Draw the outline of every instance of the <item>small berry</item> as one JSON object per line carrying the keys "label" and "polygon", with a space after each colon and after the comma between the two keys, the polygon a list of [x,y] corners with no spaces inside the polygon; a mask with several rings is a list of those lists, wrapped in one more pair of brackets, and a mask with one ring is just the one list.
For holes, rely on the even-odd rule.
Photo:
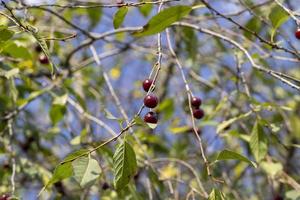
{"label": "small berry", "polygon": [[147,95],[144,99],[144,105],[149,108],[153,108],[157,106],[158,102],[158,98],[154,95],[152,94]]}
{"label": "small berry", "polygon": [[279,196],[281,195],[276,195],[274,198],[274,200],[283,200],[283,197]]}
{"label": "small berry", "polygon": [[7,200],[11,197],[9,195],[5,194],[4,194],[0,196],[0,200]]}
{"label": "small berry", "polygon": [[102,189],[105,190],[109,189],[110,187],[108,183],[106,182],[104,182],[102,186]]}
{"label": "small berry", "polygon": [[193,107],[198,108],[200,107],[202,102],[200,98],[196,97],[193,97],[191,101],[191,103]]}
{"label": "small berry", "polygon": [[300,28],[298,28],[295,33],[295,37],[300,40]]}
{"label": "small berry", "polygon": [[38,45],[35,47],[35,51],[38,52],[42,52],[42,49],[40,45]]}
{"label": "small berry", "polygon": [[203,118],[204,114],[204,111],[203,110],[199,108],[200,109],[195,109],[193,110],[193,114],[194,118],[199,119]]}
{"label": "small berry", "polygon": [[150,79],[146,79],[145,81],[144,79],[143,85],[143,89],[147,92],[148,92],[151,86],[153,81]]}
{"label": "small berry", "polygon": [[39,61],[41,64],[49,64],[49,61],[47,56],[43,54],[41,56],[40,54]]}
{"label": "small berry", "polygon": [[144,120],[147,124],[148,123],[156,124],[158,120],[157,115],[157,114],[153,112],[149,112],[144,116]]}

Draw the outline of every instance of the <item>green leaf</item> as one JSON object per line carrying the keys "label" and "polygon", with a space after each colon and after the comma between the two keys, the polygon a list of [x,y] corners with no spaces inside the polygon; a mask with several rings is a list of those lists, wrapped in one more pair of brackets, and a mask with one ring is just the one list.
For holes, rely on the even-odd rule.
{"label": "green leaf", "polygon": [[57,166],[55,169],[51,179],[50,180],[46,185],[46,187],[47,187],[55,183],[67,178],[71,177],[73,173],[72,166],[70,162],[66,163],[65,163]]}
{"label": "green leaf", "polygon": [[247,117],[252,114],[253,111],[250,111],[244,114],[242,114],[236,117],[234,117],[228,120],[224,121],[218,125],[217,129],[217,133],[219,133],[225,129],[227,127],[233,123],[239,120]]}
{"label": "green leaf", "polygon": [[119,8],[117,12],[115,14],[113,20],[113,24],[115,29],[119,28],[122,24],[125,18],[128,11],[128,8],[126,7],[122,7],[120,8]]}
{"label": "green leaf", "polygon": [[163,10],[149,20],[147,24],[145,26],[144,25],[142,30],[133,34],[133,35],[138,37],[151,35],[156,34],[162,31],[173,23],[180,20],[182,18],[188,14],[189,14],[193,7],[177,5],[179,6],[168,7],[170,8],[168,8]]}
{"label": "green leaf", "polygon": [[44,53],[47,57],[50,62],[50,68],[51,66],[50,70],[52,75],[56,72],[54,71],[59,69],[57,67],[55,64],[52,59],[50,55],[50,53],[48,49],[47,43],[46,43],[45,39],[44,39],[40,36],[38,32],[34,32],[34,30],[32,33],[35,38],[42,49]]}
{"label": "green leaf", "polygon": [[[194,29],[186,27],[177,27],[181,29],[182,34],[182,38],[185,45],[185,51],[188,52],[188,56],[193,60],[195,60],[197,56],[198,45],[198,41],[199,42],[196,34],[194,30]],[[199,66],[198,65],[194,65],[195,69],[198,70],[199,68]]]}
{"label": "green leaf", "polygon": [[6,29],[8,28],[4,26],[0,26],[0,42],[5,42],[12,38],[14,34],[14,32],[10,30]]}
{"label": "green leaf", "polygon": [[62,120],[66,111],[66,106],[64,105],[52,105],[49,111],[49,115],[51,120],[54,125],[56,124],[61,120]]}
{"label": "green leaf", "polygon": [[217,189],[213,189],[208,198],[208,200],[225,200],[224,194],[222,194],[222,192]]}
{"label": "green leaf", "polygon": [[250,139],[250,148],[257,162],[261,161],[265,156],[267,152],[268,148],[267,143],[267,139],[264,132],[263,128],[259,122],[257,120],[256,122],[252,130],[252,131]]}
{"label": "green leaf", "polygon": [[20,45],[15,42],[9,42],[9,44],[7,44],[3,51],[6,53],[7,53],[11,56],[15,58],[28,59],[32,59],[32,57],[28,49],[28,48],[25,47]]}
{"label": "green leaf", "polygon": [[238,160],[243,161],[248,163],[254,167],[256,168],[257,166],[258,165],[254,162],[250,160],[244,156],[238,153],[228,150],[223,150],[223,151],[218,154],[220,155],[218,155],[216,160]]}
{"label": "green leaf", "polygon": [[80,157],[88,154],[89,150],[85,149],[82,149],[78,150],[74,152],[71,153],[65,157],[61,163],[64,163],[71,162]]}
{"label": "green leaf", "polygon": [[123,189],[128,184],[130,180],[135,174],[137,169],[137,165],[136,156],[134,151],[130,144],[124,140],[119,146],[116,151],[113,157],[114,173],[115,176],[114,181],[115,187],[118,191],[119,190]]}
{"label": "green leaf", "polygon": [[67,101],[68,95],[67,93],[61,96],[55,96],[53,103],[50,109],[49,114],[51,120],[54,125],[60,121],[61,120],[62,120],[66,112],[66,107],[65,105]]}
{"label": "green leaf", "polygon": [[[255,17],[253,17],[246,23],[245,27],[249,29],[250,30],[251,30],[256,33],[259,33],[261,29],[261,20],[258,18],[254,16]],[[248,31],[244,31],[244,36],[248,38],[248,39],[252,39],[254,37],[253,34],[249,33]]]}
{"label": "green leaf", "polygon": [[91,23],[89,28],[93,28],[98,24],[101,19],[102,15],[102,8],[100,7],[96,8],[92,8],[86,9],[86,11],[90,19]]}
{"label": "green leaf", "polygon": [[80,150],[74,152],[65,157],[61,164],[58,165],[55,169],[53,174],[51,178],[46,185],[41,191],[40,193],[47,187],[55,183],[67,178],[71,177],[73,174],[73,170],[71,161],[72,161],[77,158],[79,158],[78,156],[84,155],[88,153],[89,151],[84,149],[80,149]]}
{"label": "green leaf", "polygon": [[95,159],[91,159],[90,156],[86,156],[77,159],[72,162],[73,169],[74,175],[75,180],[79,183],[81,187],[84,187],[89,186],[98,178],[100,173],[101,173],[101,169],[98,163]]}
{"label": "green leaf", "polygon": [[149,16],[149,15],[151,12],[153,7],[152,4],[145,4],[139,7],[139,9],[140,13],[145,17]]}
{"label": "green leaf", "polygon": [[165,99],[164,101],[159,104],[158,108],[157,108],[159,112],[164,114],[164,120],[166,120],[170,119],[170,116],[171,118],[174,112],[174,103],[173,99],[169,98]]}
{"label": "green leaf", "polygon": [[271,40],[273,43],[273,39],[276,33],[276,30],[284,23],[289,19],[289,14],[283,9],[280,6],[276,5],[271,11],[269,15],[269,18],[272,24],[273,28],[271,31]]}

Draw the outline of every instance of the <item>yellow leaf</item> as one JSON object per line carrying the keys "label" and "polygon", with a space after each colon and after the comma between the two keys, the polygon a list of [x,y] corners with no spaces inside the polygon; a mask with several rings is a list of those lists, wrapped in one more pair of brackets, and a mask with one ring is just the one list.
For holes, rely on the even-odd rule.
{"label": "yellow leaf", "polygon": [[30,60],[26,60],[19,62],[18,67],[20,70],[32,69],[33,67],[33,62]]}
{"label": "yellow leaf", "polygon": [[116,79],[115,80],[119,78],[120,76],[120,69],[118,68],[112,68],[110,71],[110,77],[111,75],[112,79]]}
{"label": "yellow leaf", "polygon": [[179,173],[177,168],[170,164],[164,167],[160,170],[160,177],[163,179],[169,179],[175,176]]}

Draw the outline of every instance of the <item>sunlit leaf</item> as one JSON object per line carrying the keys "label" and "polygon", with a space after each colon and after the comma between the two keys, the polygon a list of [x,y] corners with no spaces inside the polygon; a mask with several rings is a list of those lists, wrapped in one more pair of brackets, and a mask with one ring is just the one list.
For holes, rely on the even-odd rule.
{"label": "sunlit leaf", "polygon": [[113,23],[115,29],[119,28],[122,24],[125,18],[128,11],[128,8],[124,6],[120,8],[119,8],[117,12],[116,12],[114,16]]}
{"label": "sunlit leaf", "polygon": [[134,33],[134,36],[138,36],[138,37],[151,35],[156,34],[162,31],[173,23],[180,20],[180,19],[188,14],[189,14],[192,9],[191,7],[187,6],[178,5],[178,6],[169,7],[169,8],[163,10],[149,20],[149,22],[145,25],[141,31]]}
{"label": "sunlit leaf", "polygon": [[267,138],[261,125],[257,120],[256,122],[252,130],[252,131],[249,144],[250,144],[250,148],[257,162],[258,162],[264,158],[266,154],[268,149],[267,142]]}
{"label": "sunlit leaf", "polygon": [[244,156],[238,153],[228,150],[223,150],[223,151],[219,153],[216,160],[238,160],[249,163],[251,165],[256,168],[257,166],[258,165],[254,162],[250,160]]}
{"label": "sunlit leaf", "polygon": [[284,9],[277,5],[270,11],[269,18],[272,24],[273,28],[271,32],[271,40],[272,42],[275,35],[278,28],[289,19],[289,15]]}
{"label": "sunlit leaf", "polygon": [[101,169],[98,163],[95,159],[90,158],[90,156],[84,156],[73,161],[72,163],[74,175],[75,180],[79,183],[81,187],[85,187],[91,185],[99,176],[101,172]]}
{"label": "sunlit leaf", "polygon": [[126,187],[130,180],[135,174],[137,169],[137,165],[136,156],[134,151],[130,144],[126,141],[124,140],[117,148],[113,157],[114,173],[115,176],[114,181],[115,187],[118,191]]}

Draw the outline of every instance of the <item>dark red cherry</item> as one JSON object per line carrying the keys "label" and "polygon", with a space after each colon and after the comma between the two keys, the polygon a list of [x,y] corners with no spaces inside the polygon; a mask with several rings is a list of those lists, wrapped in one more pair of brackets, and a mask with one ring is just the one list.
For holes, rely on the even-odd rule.
{"label": "dark red cherry", "polygon": [[39,58],[39,62],[42,64],[49,64],[49,61],[47,56],[43,54],[41,54]]}
{"label": "dark red cherry", "polygon": [[193,107],[198,108],[200,107],[202,102],[200,98],[196,97],[192,97],[191,103]]}
{"label": "dark red cherry", "polygon": [[295,33],[295,37],[300,40],[300,28],[298,28]]}
{"label": "dark red cherry", "polygon": [[40,45],[38,45],[35,47],[35,51],[38,52],[42,52],[42,49]]}
{"label": "dark red cherry", "polygon": [[4,195],[0,195],[0,200],[7,200],[11,197],[7,194],[2,194]]}
{"label": "dark red cherry", "polygon": [[284,200],[283,197],[279,196],[281,195],[276,195],[273,200]]}
{"label": "dark red cherry", "polygon": [[105,190],[109,189],[110,187],[108,183],[106,182],[105,181],[102,185],[102,189]]}
{"label": "dark red cherry", "polygon": [[157,106],[158,102],[158,98],[154,95],[152,94],[147,95],[144,99],[144,105],[149,108],[153,108]]}
{"label": "dark red cherry", "polygon": [[155,112],[151,112],[151,111],[147,113],[144,117],[144,121],[147,123],[151,123],[156,124],[158,120],[157,115]]}
{"label": "dark red cherry", "polygon": [[204,111],[203,110],[199,108],[200,109],[195,109],[193,110],[193,114],[194,118],[199,119],[203,118],[204,116]]}
{"label": "dark red cherry", "polygon": [[143,85],[143,89],[147,92],[148,92],[152,84],[153,80],[149,79],[145,79],[147,80],[144,80]]}

